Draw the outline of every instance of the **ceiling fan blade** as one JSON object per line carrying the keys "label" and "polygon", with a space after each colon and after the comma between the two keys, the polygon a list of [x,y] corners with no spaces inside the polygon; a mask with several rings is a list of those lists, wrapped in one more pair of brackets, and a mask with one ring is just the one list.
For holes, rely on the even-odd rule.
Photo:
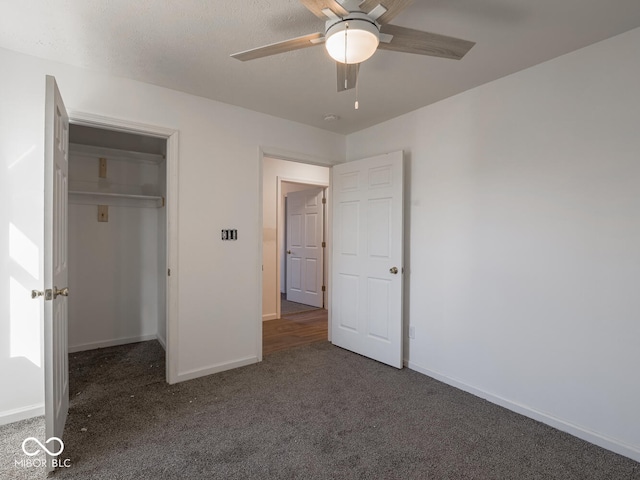
{"label": "ceiling fan blade", "polygon": [[382,25],[380,32],[386,34],[393,36],[391,42],[387,43],[380,42],[378,49],[418,54],[458,60],[462,58],[476,43],[461,39],[393,25]]}
{"label": "ceiling fan blade", "polygon": [[382,5],[387,11],[375,20],[379,23],[384,24],[389,22],[396,16],[411,4],[412,4],[414,0],[365,0],[359,7],[365,12],[369,12],[379,5]]}
{"label": "ceiling fan blade", "polygon": [[337,87],[338,92],[349,90],[355,88],[360,64],[347,64],[336,62],[337,66]]}
{"label": "ceiling fan blade", "polygon": [[336,16],[340,17],[348,15],[349,12],[342,7],[342,5],[335,0],[300,0],[301,3],[316,16],[326,21],[329,17],[322,10],[328,9],[332,11]]}
{"label": "ceiling fan blade", "polygon": [[269,56],[305,48],[321,44],[324,39],[324,33],[314,33],[311,34],[276,43],[237,53],[230,55],[232,57],[242,61],[246,61]]}

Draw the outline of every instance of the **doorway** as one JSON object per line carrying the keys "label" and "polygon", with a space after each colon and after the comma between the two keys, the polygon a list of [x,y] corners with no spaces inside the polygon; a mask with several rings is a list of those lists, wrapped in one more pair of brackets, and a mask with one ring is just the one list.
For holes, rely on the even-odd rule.
{"label": "doorway", "polygon": [[68,205],[69,287],[74,293],[68,300],[68,348],[70,353],[156,339],[166,351],[166,326],[167,218],[166,209],[167,187],[167,139],[82,125],[71,124],[69,130],[69,188]]}
{"label": "doorway", "polygon": [[[80,152],[84,149],[94,154],[96,150],[107,148],[108,155],[97,158],[106,158],[106,165],[101,165],[101,160],[94,160],[94,167],[85,167],[92,169],[93,183],[100,191],[115,189],[115,195],[107,195],[100,200],[100,206],[113,202],[114,206],[107,205],[107,222],[98,222],[98,207],[94,204],[94,227],[98,225],[105,229],[111,223],[122,223],[123,218],[116,213],[127,208],[130,214],[149,217],[156,213],[156,236],[151,233],[153,221],[145,223],[148,237],[157,240],[155,254],[157,259],[156,266],[155,282],[147,280],[144,292],[155,291],[156,300],[151,303],[157,314],[157,321],[146,321],[147,331],[140,335],[121,334],[116,344],[123,344],[129,341],[158,339],[165,351],[165,379],[170,385],[177,382],[177,306],[178,196],[178,153],[179,131],[81,112],[73,112],[70,116],[70,128],[83,134],[86,142],[96,145],[79,147]],[[138,240],[138,252],[142,255],[147,255],[147,263],[152,262],[151,253]],[[143,313],[149,320],[146,304]],[[102,177],[103,170],[106,166],[106,178]],[[117,180],[124,177],[128,179],[123,182]]]}
{"label": "doorway", "polygon": [[[263,313],[259,331],[263,353],[268,354],[275,351],[328,339],[328,321],[326,281],[327,257],[323,252],[326,232],[325,210],[327,205],[321,200],[327,196],[330,176],[330,167],[307,164],[264,156],[262,163],[263,182]],[[308,203],[309,218],[305,219],[300,210],[297,217],[291,217],[290,199],[297,196],[303,211]],[[287,284],[290,291],[307,294],[307,298],[301,297],[287,298]],[[317,245],[304,252],[295,248],[295,243]],[[313,241],[302,241],[301,235],[314,234]],[[320,249],[320,256],[314,256]]]}

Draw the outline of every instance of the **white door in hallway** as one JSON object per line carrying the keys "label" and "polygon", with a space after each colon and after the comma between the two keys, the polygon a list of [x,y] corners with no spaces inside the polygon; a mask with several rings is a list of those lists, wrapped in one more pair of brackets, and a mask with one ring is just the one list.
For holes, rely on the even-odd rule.
{"label": "white door in hallway", "polygon": [[403,287],[403,152],[396,152],[371,158],[345,163],[332,167],[332,219],[333,231],[331,283],[331,311],[332,342],[336,345],[395,367],[403,368],[402,344],[403,318],[402,311]]}
{"label": "white door in hallway", "polygon": [[[44,230],[45,234],[44,253],[44,355],[45,377],[45,428],[46,438],[56,437],[62,440],[69,402],[67,327],[67,272],[68,268],[67,241],[68,149],[69,119],[54,77],[46,76],[45,118],[45,165]],[[57,452],[61,446],[57,441],[52,441],[46,445],[50,451]],[[48,466],[51,471],[53,457],[48,454]]]}
{"label": "white door in hallway", "polygon": [[287,270],[286,283],[287,300],[321,308],[323,307],[323,293],[322,289],[323,281],[323,229],[324,221],[323,192],[323,188],[315,188],[287,194],[287,219],[286,266]]}

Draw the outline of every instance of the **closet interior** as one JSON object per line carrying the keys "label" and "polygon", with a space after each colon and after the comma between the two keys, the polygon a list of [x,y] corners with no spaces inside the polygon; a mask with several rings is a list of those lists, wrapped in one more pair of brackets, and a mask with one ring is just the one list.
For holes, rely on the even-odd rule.
{"label": "closet interior", "polygon": [[70,125],[68,223],[69,290],[74,294],[69,296],[68,331],[69,352],[73,352],[154,339],[158,339],[166,350],[167,217],[166,212],[167,169],[166,164],[166,139],[77,125]]}

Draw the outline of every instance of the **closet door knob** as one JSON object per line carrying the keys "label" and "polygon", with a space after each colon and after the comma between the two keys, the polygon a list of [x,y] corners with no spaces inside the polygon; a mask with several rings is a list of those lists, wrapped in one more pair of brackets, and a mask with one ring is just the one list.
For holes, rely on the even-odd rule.
{"label": "closet door knob", "polygon": [[395,274],[394,275],[398,273],[398,269],[397,267],[393,267],[389,270],[391,274]]}

